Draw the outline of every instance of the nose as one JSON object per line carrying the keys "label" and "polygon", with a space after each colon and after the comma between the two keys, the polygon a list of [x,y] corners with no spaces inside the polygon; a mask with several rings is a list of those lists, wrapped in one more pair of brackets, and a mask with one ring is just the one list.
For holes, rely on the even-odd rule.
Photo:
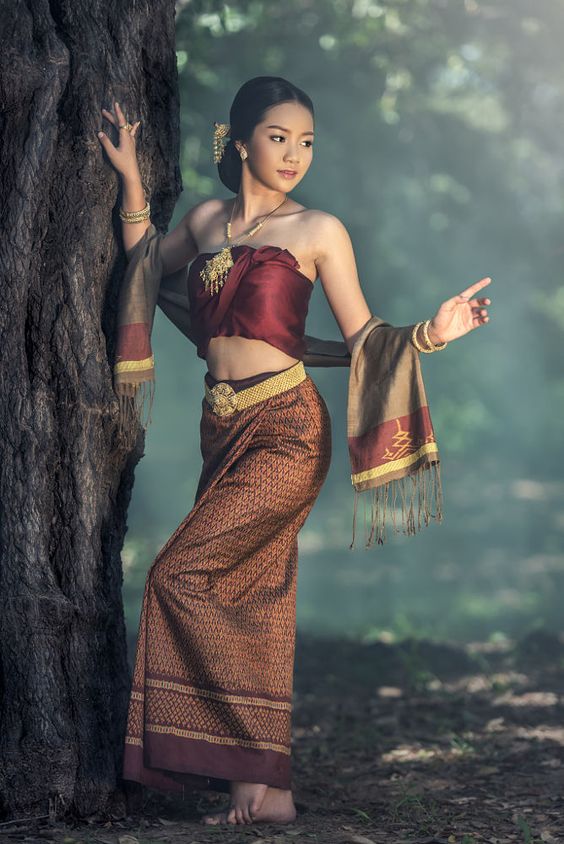
{"label": "nose", "polygon": [[289,147],[284,157],[284,161],[290,162],[296,165],[299,161],[299,156],[296,149],[291,149]]}

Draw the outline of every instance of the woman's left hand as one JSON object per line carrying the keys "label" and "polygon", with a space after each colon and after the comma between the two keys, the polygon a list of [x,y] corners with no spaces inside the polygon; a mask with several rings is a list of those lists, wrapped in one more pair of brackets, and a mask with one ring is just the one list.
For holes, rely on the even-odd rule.
{"label": "woman's left hand", "polygon": [[482,306],[491,304],[491,300],[487,298],[473,298],[475,293],[487,285],[491,283],[491,277],[486,277],[470,286],[460,294],[445,301],[430,322],[429,327],[429,338],[435,343],[449,342],[462,336],[481,325],[489,321],[488,311]]}

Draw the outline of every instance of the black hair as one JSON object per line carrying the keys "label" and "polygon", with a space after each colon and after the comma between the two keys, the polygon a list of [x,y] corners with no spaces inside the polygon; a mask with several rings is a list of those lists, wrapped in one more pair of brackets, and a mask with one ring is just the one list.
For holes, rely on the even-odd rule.
{"label": "black hair", "polygon": [[305,92],[282,77],[270,76],[257,76],[244,83],[237,92],[230,109],[229,122],[230,127],[229,140],[224,148],[222,159],[217,165],[219,177],[223,184],[236,194],[240,191],[242,161],[234,140],[248,141],[258,123],[262,120],[267,109],[273,106],[286,102],[297,102],[307,108],[314,118],[313,102]]}

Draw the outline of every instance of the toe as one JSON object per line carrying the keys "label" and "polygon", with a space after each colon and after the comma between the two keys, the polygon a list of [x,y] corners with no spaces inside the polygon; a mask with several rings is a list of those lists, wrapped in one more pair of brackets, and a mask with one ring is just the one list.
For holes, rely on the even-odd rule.
{"label": "toe", "polygon": [[203,816],[202,820],[201,818],[201,823],[205,825],[216,825],[220,823],[219,817],[211,815],[206,815],[208,816]]}

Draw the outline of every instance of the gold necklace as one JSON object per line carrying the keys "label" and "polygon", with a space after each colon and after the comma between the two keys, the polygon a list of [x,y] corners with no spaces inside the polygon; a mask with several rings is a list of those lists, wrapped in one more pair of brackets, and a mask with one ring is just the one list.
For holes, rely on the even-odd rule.
{"label": "gold necklace", "polygon": [[204,283],[204,288],[212,295],[218,292],[223,285],[230,269],[234,263],[231,251],[232,246],[238,245],[241,240],[252,237],[266,222],[273,213],[286,201],[287,197],[277,206],[263,219],[258,223],[247,233],[240,236],[236,241],[232,242],[231,237],[231,226],[235,203],[232,209],[231,215],[226,227],[228,246],[224,247],[206,262],[204,266],[200,272],[200,276]]}

